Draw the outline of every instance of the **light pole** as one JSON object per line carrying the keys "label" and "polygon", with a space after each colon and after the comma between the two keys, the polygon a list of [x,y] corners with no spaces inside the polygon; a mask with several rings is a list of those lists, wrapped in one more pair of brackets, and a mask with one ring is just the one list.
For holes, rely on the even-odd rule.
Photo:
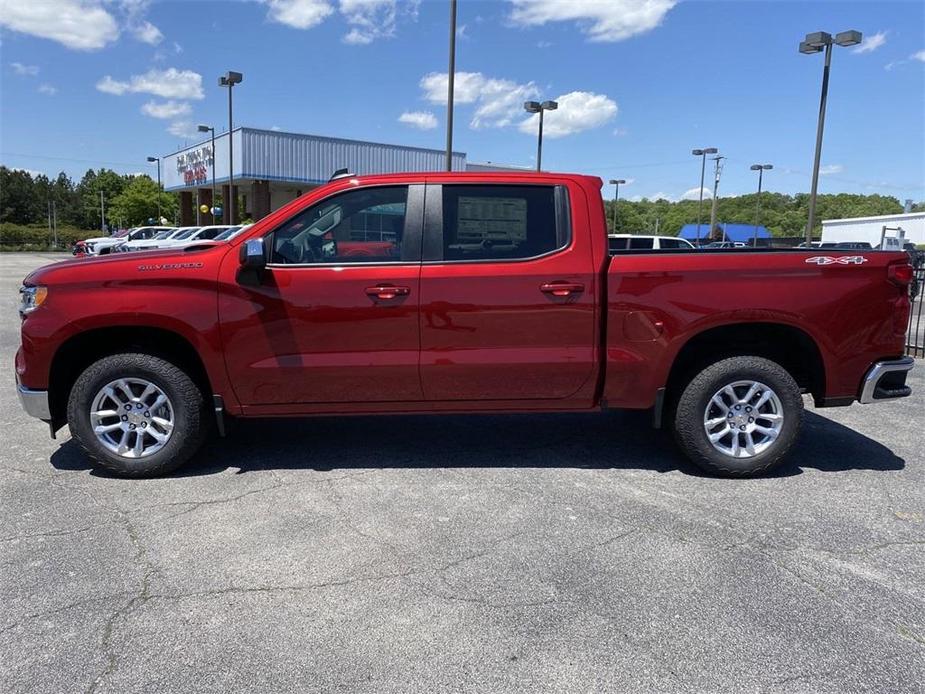
{"label": "light pole", "polygon": [[228,144],[229,160],[228,164],[229,182],[229,200],[225,201],[225,208],[228,209],[228,219],[230,224],[235,224],[237,215],[237,202],[234,190],[233,177],[233,138],[232,134],[233,122],[233,113],[232,98],[233,86],[242,82],[243,78],[242,73],[230,71],[219,78],[219,86],[228,88],[228,114],[229,119],[228,136],[229,140]]}
{"label": "light pole", "polygon": [[212,190],[212,199],[210,207],[210,214],[213,218],[211,223],[215,224],[214,213],[214,209],[216,206],[216,195],[215,172],[216,159],[215,142],[215,131],[214,127],[201,124],[196,128],[200,132],[211,132],[211,154],[212,160],[211,167],[211,176],[212,182],[211,186]]}
{"label": "light pole", "polygon": [[157,162],[157,185],[158,189],[157,196],[157,215],[158,213],[157,223],[159,226],[161,218],[161,198],[160,200],[161,191],[160,158],[149,156],[146,160],[150,163]]}
{"label": "light pole", "polygon": [[752,164],[749,170],[758,171],[759,175],[758,180],[758,185],[756,201],[756,214],[753,241],[753,247],[757,247],[758,229],[760,218],[760,198],[762,190],[762,185],[763,171],[773,169],[773,165],[769,164]]}
{"label": "light pole", "polygon": [[457,0],[450,0],[450,11],[448,75],[447,113],[446,158],[445,166],[447,171],[452,171],[452,152],[453,130],[454,98],[455,68],[455,57],[457,10]]}
{"label": "light pole", "polygon": [[541,103],[534,101],[528,101],[524,103],[525,110],[530,113],[539,113],[539,118],[537,156],[537,173],[541,170],[542,145],[544,113],[545,110],[555,110],[559,107],[557,101],[548,100]]}
{"label": "light pole", "polygon": [[[818,117],[814,161],[806,234],[806,243],[811,245],[812,229],[813,229],[824,124],[833,39],[831,35],[825,32],[815,32],[806,35],[804,41],[799,44],[799,51],[804,54],[813,54],[825,50],[825,55],[819,111]],[[860,44],[862,40],[861,32],[850,30],[839,33],[835,36],[834,43],[844,47]]]}
{"label": "light pole", "polygon": [[[711,237],[716,224],[717,208],[717,201],[718,187],[722,171],[722,161],[726,157],[718,155],[711,158],[715,163],[714,181],[713,194],[711,204],[710,234]],[[726,231],[724,226],[722,240],[726,242]]]}
{"label": "light pole", "polygon": [[701,157],[702,161],[701,175],[699,193],[698,216],[697,232],[698,244],[699,244],[701,236],[702,211],[704,178],[705,174],[705,162],[707,154],[716,154],[719,150],[716,148],[706,148],[702,149],[693,149],[691,154]]}
{"label": "light pole", "polygon": [[615,185],[614,204],[613,223],[613,227],[615,233],[617,229],[617,208],[619,189],[620,184],[624,184],[626,183],[625,179],[610,179],[608,183]]}

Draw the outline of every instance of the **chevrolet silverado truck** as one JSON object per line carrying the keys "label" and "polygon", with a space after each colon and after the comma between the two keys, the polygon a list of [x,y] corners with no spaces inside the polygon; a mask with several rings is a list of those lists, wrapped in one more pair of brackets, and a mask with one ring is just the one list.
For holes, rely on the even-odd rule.
{"label": "chevrolet silverado truck", "polygon": [[50,424],[52,435],[65,424],[93,463],[120,475],[138,477],[167,473],[189,460],[213,431],[224,434],[227,418],[412,413],[583,412],[614,408],[650,410],[654,426],[668,425],[684,454],[713,474],[743,476],[762,473],[782,461],[798,437],[805,393],[820,407],[878,403],[911,394],[905,380],[913,359],[903,356],[912,272],[906,254],[882,251],[794,250],[643,250],[609,254],[600,179],[583,175],[534,173],[418,173],[338,178],[302,196],[229,240],[155,251],[57,263],[35,270],[23,282],[21,342],[15,361],[19,396],[27,412]]}

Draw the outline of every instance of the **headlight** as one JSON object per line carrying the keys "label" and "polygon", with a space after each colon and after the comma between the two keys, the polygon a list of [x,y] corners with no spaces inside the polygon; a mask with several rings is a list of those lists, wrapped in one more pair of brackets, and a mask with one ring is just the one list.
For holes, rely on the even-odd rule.
{"label": "headlight", "polygon": [[22,317],[28,314],[35,310],[44,303],[47,297],[48,291],[47,287],[43,286],[22,286],[20,289],[21,300],[19,308],[19,312]]}

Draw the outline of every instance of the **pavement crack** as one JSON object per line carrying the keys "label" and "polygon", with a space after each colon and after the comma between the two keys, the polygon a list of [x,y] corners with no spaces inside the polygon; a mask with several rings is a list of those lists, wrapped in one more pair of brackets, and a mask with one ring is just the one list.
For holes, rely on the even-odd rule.
{"label": "pavement crack", "polygon": [[147,602],[151,598],[150,587],[152,576],[159,571],[147,557],[147,551],[143,544],[139,533],[127,513],[121,511],[121,520],[128,535],[135,552],[132,559],[143,571],[141,584],[137,592],[128,600],[114,611],[105,622],[100,641],[100,649],[106,656],[106,665],[97,675],[86,690],[86,694],[93,694],[104,680],[111,675],[118,669],[120,653],[114,646],[114,634],[117,623],[126,620],[133,611]]}

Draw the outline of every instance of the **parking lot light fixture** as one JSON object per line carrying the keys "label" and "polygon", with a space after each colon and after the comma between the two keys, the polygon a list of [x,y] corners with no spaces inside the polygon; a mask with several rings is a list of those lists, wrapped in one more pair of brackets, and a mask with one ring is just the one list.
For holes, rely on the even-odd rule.
{"label": "parking lot light fixture", "polygon": [[828,32],[814,32],[806,35],[804,39],[799,45],[799,52],[808,55],[824,51],[825,53],[820,103],[817,124],[817,130],[811,188],[805,238],[807,245],[811,244],[814,222],[822,144],[831,58],[833,43],[843,47],[853,46],[862,43],[862,33],[855,30],[848,30],[837,34],[834,40]]}
{"label": "parking lot light fixture", "polygon": [[626,179],[610,179],[608,183],[615,185],[614,203],[613,222],[613,227],[615,233],[617,230],[617,207],[619,190],[619,186],[626,183]]}
{"label": "parking lot light fixture", "polygon": [[215,138],[215,129],[211,126],[201,124],[196,127],[199,133],[211,132],[211,154],[212,160],[211,167],[211,178],[212,182],[211,186],[212,190],[212,199],[210,209],[210,215],[212,215],[212,223],[215,224],[214,214],[214,210],[216,206],[216,194],[215,171],[216,161]]}
{"label": "parking lot light fixture", "polygon": [[542,145],[543,132],[544,114],[545,110],[556,110],[558,107],[558,102],[551,100],[547,100],[542,102],[532,101],[528,101],[524,103],[524,109],[529,113],[539,113],[537,156],[537,162],[536,169],[538,173],[541,169]]}
{"label": "parking lot light fixture", "polygon": [[225,207],[228,211],[228,219],[230,224],[235,224],[237,215],[237,200],[234,192],[233,175],[233,139],[232,135],[233,123],[233,105],[232,94],[234,85],[239,84],[243,81],[243,73],[233,71],[229,71],[219,78],[219,86],[228,87],[228,116],[229,120],[228,133],[228,145],[229,159],[228,163],[229,183],[229,200],[225,201]]}
{"label": "parking lot light fixture", "polygon": [[719,150],[713,146],[712,148],[693,149],[691,153],[695,156],[700,156],[702,160],[701,177],[700,182],[698,212],[697,237],[699,243],[701,229],[702,217],[703,191],[705,171],[705,162],[707,154],[716,154]]}
{"label": "parking lot light fixture", "polygon": [[161,222],[161,184],[160,161],[159,157],[148,156],[146,160],[150,163],[157,163],[157,186],[158,190],[157,195],[158,226]]}
{"label": "parking lot light fixture", "polygon": [[758,185],[756,201],[756,214],[753,238],[753,246],[757,248],[758,229],[760,221],[760,200],[762,189],[762,185],[763,171],[773,169],[773,164],[753,164],[749,169],[753,171],[758,171]]}

